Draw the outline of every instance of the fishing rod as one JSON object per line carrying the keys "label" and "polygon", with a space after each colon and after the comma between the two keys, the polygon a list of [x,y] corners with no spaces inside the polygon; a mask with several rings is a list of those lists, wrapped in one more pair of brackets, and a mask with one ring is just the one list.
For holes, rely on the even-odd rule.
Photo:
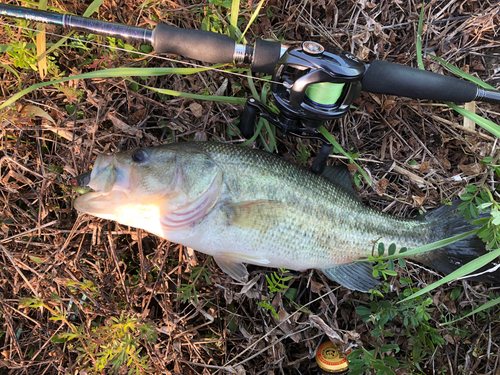
{"label": "fishing rod", "polygon": [[65,28],[81,30],[89,33],[119,38],[152,45],[157,54],[168,53],[210,63],[241,63],[249,65],[252,72],[272,75],[271,93],[279,112],[277,116],[264,104],[253,98],[246,102],[240,123],[240,129],[243,136],[249,138],[254,134],[256,116],[261,116],[282,130],[284,134],[307,138],[318,139],[324,143],[311,168],[316,173],[321,173],[326,165],[326,159],[334,147],[316,130],[323,122],[343,117],[362,91],[420,99],[455,102],[459,103],[477,101],[500,104],[500,92],[484,89],[468,81],[381,60],[364,63],[351,54],[336,48],[311,41],[305,41],[298,47],[290,47],[277,42],[271,42],[258,39],[254,46],[239,44],[228,36],[207,31],[184,29],[160,23],[152,30],[77,16],[8,5],[0,3],[0,15],[61,26]]}

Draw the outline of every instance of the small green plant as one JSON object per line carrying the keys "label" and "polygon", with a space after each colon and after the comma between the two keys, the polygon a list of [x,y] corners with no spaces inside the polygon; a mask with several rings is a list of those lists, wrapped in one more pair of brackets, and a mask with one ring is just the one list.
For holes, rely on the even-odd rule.
{"label": "small green plant", "polygon": [[[465,188],[466,192],[459,197],[463,202],[458,206],[458,210],[463,214],[466,220],[477,219],[473,223],[476,225],[481,225],[480,229],[477,231],[477,235],[486,243],[488,249],[494,249],[500,247],[500,204],[496,202],[491,191],[483,185],[478,186],[474,185],[467,185]],[[480,162],[494,171],[496,175],[500,177],[500,165],[496,164],[495,158],[487,157]],[[490,215],[485,217],[479,218],[481,211],[490,210]]]}
{"label": "small green plant", "polygon": [[[357,306],[356,311],[364,323],[371,323],[372,327],[370,333],[374,340],[375,349],[371,351],[364,350],[351,353],[356,368],[365,371],[371,370],[385,371],[376,374],[393,374],[393,370],[384,369],[383,365],[397,368],[401,365],[396,358],[384,357],[377,358],[380,353],[395,349],[397,354],[400,348],[395,345],[389,346],[384,343],[394,335],[391,327],[395,325],[404,327],[401,335],[406,337],[412,348],[412,361],[408,361],[419,371],[423,371],[419,365],[420,359],[433,352],[436,346],[442,346],[445,342],[437,330],[431,326],[431,317],[430,313],[435,309],[431,307],[433,301],[431,297],[422,296],[412,299],[404,300],[419,289],[411,286],[411,279],[400,278],[400,284],[408,286],[396,297],[386,296],[380,299],[380,293],[372,293],[369,307],[365,306]],[[388,289],[388,284],[384,283],[383,289]]]}
{"label": "small green plant", "polygon": [[[10,47],[6,52],[12,65],[17,68],[24,70],[29,70],[38,71],[38,61],[39,59],[36,52],[36,48],[34,43],[29,43],[29,41],[35,41],[37,33],[30,28],[30,20],[15,19],[16,25],[21,31],[21,38],[13,31],[9,25],[4,25],[4,33],[10,40]],[[46,56],[47,66],[48,71],[55,77],[60,77],[59,69],[55,61],[58,52],[54,50],[54,53]]]}
{"label": "small green plant", "polygon": [[[393,277],[398,275],[395,269],[395,264],[393,259],[389,259],[387,262],[381,259],[384,255],[385,251],[385,244],[377,241],[381,240],[379,238],[374,244],[372,248],[372,254],[367,255],[368,261],[374,263],[373,268],[373,276],[377,278],[381,275],[385,281],[389,277]],[[391,244],[388,249],[388,255],[391,256],[396,254],[396,244]],[[406,261],[402,258],[398,258],[398,263],[402,268],[406,267]],[[371,289],[372,295],[376,294],[383,298],[383,294],[379,291],[375,289]],[[399,250],[400,255],[401,254],[406,252],[408,248],[404,247]],[[377,255],[375,255],[375,248],[377,245]]]}
{"label": "small green plant", "polygon": [[491,199],[488,191],[482,188],[481,189],[474,185],[467,185],[465,188],[466,192],[459,197],[463,202],[459,205],[458,209],[464,216],[467,221],[469,221],[473,218],[478,218],[480,213],[479,209],[488,207],[492,205]]}
{"label": "small green plant", "polygon": [[354,350],[348,355],[350,374],[353,375],[358,375],[370,370],[373,369],[377,375],[394,375],[395,373],[390,367],[398,368],[399,364],[398,360],[392,357],[386,356],[382,356],[382,353],[390,352],[394,350],[396,354],[401,350],[397,344],[386,344],[388,345],[383,345],[375,349],[369,351],[363,348]]}
{"label": "small green plant", "polygon": [[[385,344],[394,334],[391,327],[395,325],[404,327],[401,335],[406,336],[412,347],[412,361],[408,360],[409,366],[413,366],[421,372],[418,361],[430,352],[434,351],[436,345],[440,346],[446,343],[436,329],[431,326],[432,298],[425,296],[421,296],[414,298],[407,298],[418,292],[418,288],[411,286],[412,280],[400,277],[399,282],[405,288],[395,296],[390,291],[390,284],[386,281],[389,277],[397,276],[394,259],[382,260],[386,251],[385,245],[377,240],[374,244],[372,254],[367,258],[374,263],[373,276],[377,277],[381,276],[384,280],[380,288],[370,290],[370,306],[357,306],[356,311],[363,321],[371,325],[370,333],[374,340],[374,350],[368,350],[364,348],[352,352],[350,357],[353,367],[353,374],[359,374],[371,370],[378,374],[394,374],[393,370],[402,366],[398,359],[381,354],[395,350],[396,354],[400,348],[395,344]],[[387,250],[389,256],[396,254],[396,244],[391,244]],[[404,259],[398,258],[398,264],[402,267],[406,266]],[[408,250],[402,247],[398,253],[404,253]]]}
{"label": "small green plant", "polygon": [[296,153],[296,157],[300,162],[300,164],[305,167],[310,156],[310,151],[303,143],[300,138],[298,139],[300,147],[298,151]]}
{"label": "small green plant", "polygon": [[271,301],[277,293],[284,293],[288,288],[284,283],[292,279],[292,276],[286,276],[284,275],[290,271],[284,269],[280,267],[280,273],[273,272],[270,276],[266,275],[266,279],[268,284],[268,293],[264,300],[259,302],[259,308],[263,308],[270,311],[274,316],[278,320],[279,316],[275,308],[271,305],[269,301]]}
{"label": "small green plant", "polygon": [[88,280],[85,280],[82,282],[70,280],[66,282],[66,284],[72,293],[78,293],[79,291],[85,295],[86,295],[92,298],[97,298],[99,297],[101,293],[98,288],[94,285],[92,281]]}
{"label": "small green plant", "polygon": [[[74,343],[67,344],[68,350],[74,350],[79,353],[77,360],[81,361],[82,365],[81,369],[94,374],[100,374],[104,373],[117,374],[124,366],[129,370],[127,374],[138,374],[151,373],[150,366],[147,356],[140,356],[142,341],[149,344],[155,343],[157,336],[155,326],[150,322],[145,323],[139,318],[128,316],[123,312],[119,318],[113,317],[103,324],[93,320],[90,332],[85,325],[78,326],[68,321],[67,317],[70,312],[52,305],[62,303],[58,295],[53,294],[49,303],[39,298],[24,298],[20,300],[20,305],[32,308],[45,308],[52,316],[50,320],[63,322],[70,328],[71,332],[64,332],[53,336],[51,340],[54,344],[67,343],[74,340]],[[82,283],[76,282],[69,283],[72,290],[81,289],[90,294],[95,292],[95,288],[91,282],[86,281]]]}
{"label": "small green plant", "polygon": [[176,291],[181,294],[175,298],[182,299],[184,303],[193,300],[196,304],[198,301],[196,286],[197,281],[200,277],[204,278],[206,283],[210,285],[210,281],[209,277],[213,274],[205,267],[211,262],[211,257],[209,257],[203,266],[197,266],[191,268],[191,274],[189,278],[192,282],[181,285]]}
{"label": "small green plant", "polygon": [[[155,326],[151,323],[144,323],[138,318],[127,316],[123,312],[119,318],[113,317],[106,324],[93,327],[90,332],[84,332],[84,326],[78,327],[77,332],[62,333],[54,336],[52,341],[58,343],[67,342],[76,339],[87,342],[85,347],[78,345],[69,344],[67,348],[75,350],[81,354],[77,359],[82,361],[87,370],[93,371],[97,374],[107,370],[111,374],[117,374],[124,365],[129,369],[128,374],[136,374],[151,373],[147,356],[141,356],[141,340],[149,344],[155,343],[157,336]],[[91,361],[93,355],[96,361]]]}

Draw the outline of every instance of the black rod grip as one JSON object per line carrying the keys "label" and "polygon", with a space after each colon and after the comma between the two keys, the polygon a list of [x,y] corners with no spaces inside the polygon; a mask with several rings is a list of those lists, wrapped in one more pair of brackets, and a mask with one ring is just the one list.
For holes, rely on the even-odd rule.
{"label": "black rod grip", "polygon": [[251,69],[252,72],[270,74],[272,75],[281,56],[281,44],[277,42],[271,42],[257,39],[254,50],[254,54]]}
{"label": "black rod grip", "polygon": [[176,27],[160,23],[155,29],[153,35],[153,47],[157,53],[168,53],[180,55],[188,58],[211,63],[232,63],[235,50],[236,42],[231,38],[221,34],[200,30],[181,29]]}
{"label": "black rod grip", "polygon": [[477,91],[477,87],[474,83],[456,78],[397,64],[379,60],[375,60],[369,66],[362,79],[362,90],[368,92],[400,96],[417,99],[426,99],[438,101],[463,102],[468,102],[473,101],[476,97]]}

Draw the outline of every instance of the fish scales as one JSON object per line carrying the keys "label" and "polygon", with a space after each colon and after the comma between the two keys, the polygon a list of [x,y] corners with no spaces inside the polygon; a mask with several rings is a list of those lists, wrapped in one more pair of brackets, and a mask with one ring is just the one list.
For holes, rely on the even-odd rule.
{"label": "fish scales", "polygon": [[[225,172],[225,180],[236,202],[243,201],[268,200],[282,202],[288,205],[292,212],[282,211],[274,223],[269,223],[276,231],[267,231],[272,237],[263,239],[275,242],[279,247],[287,248],[291,240],[296,247],[286,256],[293,256],[293,253],[301,253],[308,257],[316,257],[324,265],[325,257],[332,258],[338,263],[352,260],[371,252],[374,242],[378,240],[390,244],[415,247],[431,241],[430,224],[416,220],[398,218],[367,207],[342,187],[319,175],[314,174],[303,168],[277,157],[271,153],[217,143],[203,143],[203,150],[208,153]],[[261,237],[261,233],[251,232],[255,236]]]}
{"label": "fish scales", "polygon": [[[132,150],[110,156],[101,156],[96,160],[89,185],[95,192],[84,194],[74,202],[78,210],[147,230],[160,236],[213,256],[220,268],[234,278],[241,281],[247,273],[244,263],[298,270],[313,268],[322,270],[326,276],[351,289],[366,291],[378,283],[371,275],[371,265],[354,261],[371,254],[377,241],[411,249],[470,229],[471,225],[455,215],[456,205],[441,208],[430,214],[416,219],[398,218],[363,205],[350,186],[349,176],[329,168],[324,175],[317,175],[274,154],[229,144],[210,142],[187,142]],[[442,269],[453,269],[465,259],[477,257],[478,252],[484,252],[484,247],[476,239],[458,243],[447,252],[430,252],[415,259],[428,264],[443,264]]]}

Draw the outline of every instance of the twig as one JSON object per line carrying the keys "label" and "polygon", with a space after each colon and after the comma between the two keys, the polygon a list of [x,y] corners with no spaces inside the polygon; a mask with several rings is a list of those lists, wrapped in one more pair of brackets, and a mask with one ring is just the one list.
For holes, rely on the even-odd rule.
{"label": "twig", "polygon": [[58,220],[55,220],[50,222],[34,228],[29,230],[12,236],[7,238],[0,241],[0,243],[5,243],[10,241],[15,238],[26,235],[27,234],[32,232],[37,231],[44,228],[52,225],[58,222]]}

